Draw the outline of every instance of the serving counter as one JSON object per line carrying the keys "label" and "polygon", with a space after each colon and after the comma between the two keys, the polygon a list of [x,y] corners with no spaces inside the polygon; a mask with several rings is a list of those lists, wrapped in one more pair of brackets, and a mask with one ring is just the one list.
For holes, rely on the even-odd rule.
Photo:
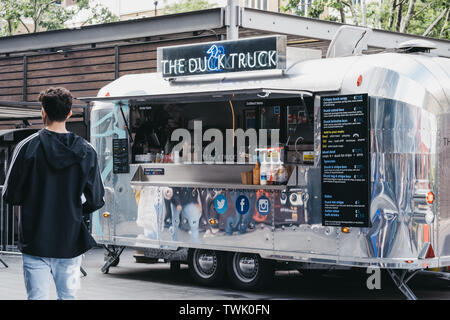
{"label": "serving counter", "polygon": [[251,171],[254,165],[248,164],[185,164],[163,163],[148,163],[144,164],[132,164],[131,166],[137,167],[136,172],[131,181],[131,186],[157,186],[197,188],[220,189],[251,190],[284,190],[289,186],[296,186],[296,166],[288,166],[288,170],[290,177],[287,184],[279,185],[265,185],[243,184],[241,180],[241,173]]}

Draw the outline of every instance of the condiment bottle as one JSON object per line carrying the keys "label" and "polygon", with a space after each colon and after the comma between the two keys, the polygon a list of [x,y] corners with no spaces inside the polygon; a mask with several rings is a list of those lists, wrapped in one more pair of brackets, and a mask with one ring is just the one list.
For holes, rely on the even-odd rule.
{"label": "condiment bottle", "polygon": [[267,183],[267,177],[265,173],[263,173],[262,175],[261,173],[260,180],[260,184],[262,185],[266,185]]}
{"label": "condiment bottle", "polygon": [[256,161],[253,171],[253,184],[258,185],[260,184],[260,169],[258,161]]}
{"label": "condiment bottle", "polygon": [[260,169],[260,184],[262,185],[266,185],[269,177],[269,172],[267,163],[264,162],[264,160],[261,164]]}

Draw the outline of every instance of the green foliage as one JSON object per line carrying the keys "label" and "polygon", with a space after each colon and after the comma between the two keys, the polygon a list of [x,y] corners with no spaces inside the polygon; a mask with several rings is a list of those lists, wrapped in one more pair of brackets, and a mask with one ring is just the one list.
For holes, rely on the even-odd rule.
{"label": "green foliage", "polygon": [[[409,33],[418,34],[422,35],[429,26],[442,12],[445,8],[449,11],[450,7],[449,3],[445,1],[418,1],[416,5],[416,15],[410,23],[408,30]],[[450,32],[448,24],[448,19],[446,24],[446,17],[444,16],[429,33],[428,36],[433,37],[448,39],[450,40]]]}
{"label": "green foliage", "polygon": [[344,3],[341,1],[328,1],[328,6],[331,8],[333,8],[337,10],[345,9]]}
{"label": "green foliage", "polygon": [[[405,27],[405,32],[412,34],[422,35],[428,31],[427,36],[439,38],[450,39],[450,31],[449,27],[450,21],[450,4],[449,0],[415,0],[414,9],[408,22]],[[363,21],[362,17],[363,13],[362,7],[358,4],[354,4],[352,0],[314,0],[310,9],[305,13],[302,8],[302,0],[289,0],[286,6],[281,8],[282,11],[313,18],[320,18],[331,21],[338,21],[343,22],[340,13],[344,14],[346,23],[353,23]],[[366,16],[367,26],[392,31],[396,31],[396,26],[405,23],[409,4],[411,0],[397,0],[397,4],[401,2],[402,6],[396,5],[392,11],[392,6],[395,0],[370,1],[366,0]],[[401,13],[397,12],[401,9]]]}
{"label": "green foliage", "polygon": [[0,0],[0,35],[11,35],[16,34],[19,28],[23,28],[27,32],[31,33],[40,31],[61,29],[65,27],[65,23],[72,19],[82,12],[87,13],[87,19],[81,23],[83,24],[104,23],[118,21],[118,17],[114,16],[108,9],[98,4],[91,7],[88,0],[77,0],[76,5],[65,8],[61,5],[61,1],[55,0]]}
{"label": "green foliage", "polygon": [[216,3],[212,3],[211,4],[209,0],[178,0],[177,2],[171,5],[166,6],[161,10],[163,10],[163,14],[173,14],[192,11],[202,10],[212,8],[216,6],[217,5]]}
{"label": "green foliage", "polygon": [[320,18],[320,16],[324,11],[326,3],[326,1],[324,0],[314,0],[312,3],[310,8],[308,12],[308,16],[312,18]]}
{"label": "green foliage", "polygon": [[294,14],[303,16],[304,14],[303,10],[300,9],[300,1],[298,0],[289,0],[286,6],[282,6],[281,9],[281,11],[286,12],[290,12]]}
{"label": "green foliage", "polygon": [[380,29],[387,29],[387,27],[389,16],[388,18],[389,9],[388,4],[389,6],[390,1],[384,1],[380,6],[380,4],[376,2],[372,2],[367,5],[367,10],[366,14],[367,18],[367,22],[368,26],[369,26]]}
{"label": "green foliage", "polygon": [[307,15],[308,17],[315,18],[319,18],[322,13],[324,12],[325,6],[327,4],[327,0],[313,0],[311,6],[306,14],[301,6],[301,1],[297,0],[289,0],[289,1],[285,7],[281,7],[281,10],[285,12],[290,12],[303,16]]}

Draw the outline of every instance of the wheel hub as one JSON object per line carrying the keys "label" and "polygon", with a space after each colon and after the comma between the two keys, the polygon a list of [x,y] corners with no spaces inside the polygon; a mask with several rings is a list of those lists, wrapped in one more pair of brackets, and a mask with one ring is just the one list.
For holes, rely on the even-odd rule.
{"label": "wheel hub", "polygon": [[233,263],[233,267],[236,275],[240,281],[245,282],[249,282],[253,281],[256,277],[259,271],[259,264],[256,255],[252,254],[243,254],[239,253],[234,255]]}
{"label": "wheel hub", "polygon": [[196,251],[194,258],[195,263],[194,266],[197,272],[197,274],[204,278],[208,278],[212,276],[216,271],[217,267],[217,258],[213,251],[206,251],[200,250],[202,251]]}

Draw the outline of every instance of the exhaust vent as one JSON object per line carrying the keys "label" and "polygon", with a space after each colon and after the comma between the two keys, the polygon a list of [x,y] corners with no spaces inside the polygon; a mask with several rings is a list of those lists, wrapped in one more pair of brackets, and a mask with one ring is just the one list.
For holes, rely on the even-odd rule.
{"label": "exhaust vent", "polygon": [[410,40],[402,43],[399,45],[397,49],[402,52],[407,53],[421,52],[428,53],[433,49],[437,48],[434,43],[430,42],[430,41],[418,39],[413,39],[415,40]]}

